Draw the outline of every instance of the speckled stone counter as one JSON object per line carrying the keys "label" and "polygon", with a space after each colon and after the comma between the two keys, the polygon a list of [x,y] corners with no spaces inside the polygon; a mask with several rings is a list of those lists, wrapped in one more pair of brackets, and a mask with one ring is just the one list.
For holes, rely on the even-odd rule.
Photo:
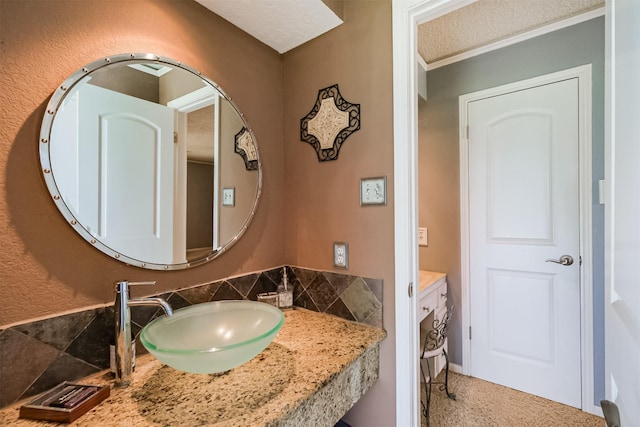
{"label": "speckled stone counter", "polygon": [[[350,322],[331,316],[302,309],[285,311],[285,324],[269,347],[250,362],[224,374],[214,375],[188,374],[163,365],[150,355],[139,357],[131,386],[124,389],[112,388],[110,397],[74,422],[74,426],[160,426],[179,425],[260,426],[333,426],[371,386],[379,376],[379,342],[387,335],[383,330]],[[18,419],[19,404],[0,410],[0,426],[26,426],[59,425],[55,423]],[[79,382],[91,384],[114,384],[110,373],[87,378]]]}
{"label": "speckled stone counter", "polygon": [[445,280],[446,280],[446,273],[436,272],[423,270],[419,270],[419,291],[420,293],[424,291],[428,288],[436,284],[438,284]]}

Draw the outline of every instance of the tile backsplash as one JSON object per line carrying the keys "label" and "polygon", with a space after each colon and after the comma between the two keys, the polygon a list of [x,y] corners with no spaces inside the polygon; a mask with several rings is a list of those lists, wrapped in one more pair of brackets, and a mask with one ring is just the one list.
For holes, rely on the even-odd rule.
{"label": "tile backsplash", "polygon": [[[66,380],[72,381],[109,368],[109,345],[113,343],[114,333],[114,314],[112,305],[27,323],[0,330],[0,407],[4,407],[18,400],[38,394]],[[294,305],[382,328],[382,299],[383,283],[381,279],[373,279],[331,272],[311,270],[293,266],[286,266],[289,281],[294,287]],[[159,295],[168,301],[174,310],[194,304],[212,301],[245,299],[256,300],[259,293],[275,291],[282,278],[282,267],[226,279]],[[132,308],[132,334],[138,335],[144,325],[163,312],[157,307],[140,306]],[[136,350],[139,355],[147,352],[137,340]]]}

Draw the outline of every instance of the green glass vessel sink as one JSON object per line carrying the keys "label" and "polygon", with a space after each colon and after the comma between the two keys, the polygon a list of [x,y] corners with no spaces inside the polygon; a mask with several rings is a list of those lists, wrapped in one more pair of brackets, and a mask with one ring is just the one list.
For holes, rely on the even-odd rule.
{"label": "green glass vessel sink", "polygon": [[271,305],[254,301],[229,300],[198,304],[176,310],[172,316],[160,316],[144,327],[140,336],[141,341],[150,353],[163,363],[181,371],[206,374],[224,372],[247,362],[264,350],[274,338],[284,323],[284,316],[281,310]]}

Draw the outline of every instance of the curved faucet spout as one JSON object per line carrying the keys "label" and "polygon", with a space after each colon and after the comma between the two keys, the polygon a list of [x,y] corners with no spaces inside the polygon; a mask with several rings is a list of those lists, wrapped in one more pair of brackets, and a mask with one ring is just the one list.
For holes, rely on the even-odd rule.
{"label": "curved faucet spout", "polygon": [[134,298],[128,300],[128,306],[159,306],[164,310],[165,315],[169,316],[173,316],[173,311],[171,307],[168,302],[161,298]]}

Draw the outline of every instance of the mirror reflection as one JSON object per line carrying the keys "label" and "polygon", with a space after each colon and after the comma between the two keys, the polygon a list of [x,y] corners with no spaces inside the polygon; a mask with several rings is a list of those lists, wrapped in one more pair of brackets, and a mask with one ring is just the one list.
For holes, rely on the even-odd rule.
{"label": "mirror reflection", "polygon": [[245,231],[253,215],[260,194],[261,173],[256,142],[250,128],[236,107],[214,83],[194,70],[169,59],[145,54],[141,55],[119,55],[92,63],[75,73],[53,95],[43,121],[40,151],[45,180],[59,209],[81,235],[104,253],[136,266],[155,269],[171,269],[186,268],[213,259],[234,243]]}

